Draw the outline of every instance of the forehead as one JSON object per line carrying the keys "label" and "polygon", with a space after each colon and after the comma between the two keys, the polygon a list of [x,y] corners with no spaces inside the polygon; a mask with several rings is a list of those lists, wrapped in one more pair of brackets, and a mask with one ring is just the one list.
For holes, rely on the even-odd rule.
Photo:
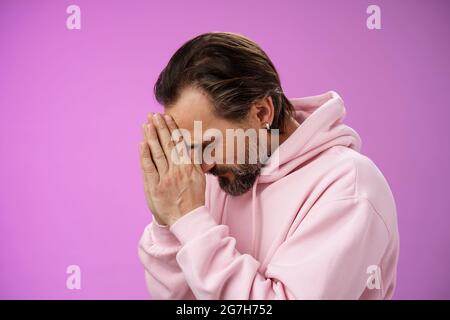
{"label": "forehead", "polygon": [[212,102],[208,98],[206,95],[199,90],[194,88],[186,88],[181,92],[180,96],[174,105],[165,109],[165,113],[171,115],[180,129],[185,129],[191,132],[194,132],[194,121],[201,121],[203,130],[210,128],[217,127],[220,121],[212,112],[213,108]]}

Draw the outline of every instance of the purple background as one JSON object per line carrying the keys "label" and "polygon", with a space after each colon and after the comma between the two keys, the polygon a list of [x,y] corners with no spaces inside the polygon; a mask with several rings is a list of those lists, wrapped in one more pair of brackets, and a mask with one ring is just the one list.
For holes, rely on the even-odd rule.
{"label": "purple background", "polygon": [[[359,132],[363,140],[363,152],[373,159],[388,179],[397,201],[401,244],[396,298],[450,298],[450,213],[448,189],[449,173],[449,120],[450,46],[450,2],[444,1],[194,1],[1,1],[0,7],[0,298],[78,299],[111,298],[148,298],[141,267],[137,255],[137,241],[150,216],[145,204],[138,158],[138,144],[141,135],[140,126],[149,111],[162,110],[153,98],[152,87],[159,73],[179,46],[197,34],[210,31],[229,31],[241,33],[255,40],[270,56],[280,73],[284,90],[289,98],[316,94],[335,89],[344,99],[347,109],[347,122]],[[66,290],[66,267],[72,264],[80,265],[82,272],[82,290]],[[381,6],[382,30],[367,30],[366,25],[366,8],[370,3]],[[82,30],[67,30],[66,25],[66,7],[73,3],[81,7]]]}

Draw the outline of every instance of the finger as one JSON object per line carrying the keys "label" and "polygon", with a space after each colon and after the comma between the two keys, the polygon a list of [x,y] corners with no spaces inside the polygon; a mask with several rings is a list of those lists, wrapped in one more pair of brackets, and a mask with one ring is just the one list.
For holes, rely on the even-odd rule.
{"label": "finger", "polygon": [[153,200],[151,195],[150,188],[151,184],[156,185],[157,181],[158,181],[159,177],[158,173],[151,159],[150,151],[147,143],[142,141],[139,145],[141,165],[142,172],[144,183],[144,190],[149,207],[153,213]]}
{"label": "finger", "polygon": [[[202,158],[201,151],[202,151],[201,147],[197,147],[191,150],[186,143],[182,134],[173,118],[169,115],[165,115],[166,122],[168,126],[172,133],[173,140],[175,141],[177,151],[179,160],[179,163],[183,164],[194,165],[194,167],[202,172],[201,165]],[[196,155],[194,154],[199,153]]]}
{"label": "finger", "polygon": [[159,174],[166,172],[168,168],[168,164],[163,150],[160,144],[156,130],[152,122],[146,124],[145,129],[146,141],[150,149],[151,157],[156,167]]}
{"label": "finger", "polygon": [[144,187],[145,187],[148,181],[147,177],[144,170],[143,161],[143,153],[144,143],[146,146],[146,142],[140,142],[139,145],[139,156],[140,164],[142,175],[144,179]]}
{"label": "finger", "polygon": [[150,150],[147,143],[145,142],[141,142],[139,146],[140,152],[140,159],[142,172],[146,183],[157,183],[159,180],[159,175],[155,165],[151,157]]}
{"label": "finger", "polygon": [[167,125],[171,134],[173,142],[174,140],[175,146],[176,158],[179,164],[187,164],[191,163],[190,154],[182,134],[173,118],[169,115],[167,113],[164,117]]}
{"label": "finger", "polygon": [[172,149],[173,149],[175,145],[173,141],[169,130],[167,126],[166,122],[161,115],[157,113],[157,114],[154,115],[153,120],[154,125],[156,129],[160,144],[161,145],[168,163],[170,167],[171,162],[171,157]]}

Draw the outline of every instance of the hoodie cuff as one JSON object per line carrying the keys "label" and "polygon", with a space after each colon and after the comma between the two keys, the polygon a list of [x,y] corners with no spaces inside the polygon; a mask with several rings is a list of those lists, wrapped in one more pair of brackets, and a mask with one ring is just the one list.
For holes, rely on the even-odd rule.
{"label": "hoodie cuff", "polygon": [[149,228],[149,232],[150,232],[153,243],[163,246],[168,246],[179,245],[178,239],[174,236],[174,234],[170,231],[169,226],[160,224],[155,220],[153,220]]}
{"label": "hoodie cuff", "polygon": [[178,219],[175,223],[171,225],[170,230],[177,238],[183,245],[194,238],[204,234],[210,229],[218,225],[212,217],[207,207],[205,206],[200,206]]}

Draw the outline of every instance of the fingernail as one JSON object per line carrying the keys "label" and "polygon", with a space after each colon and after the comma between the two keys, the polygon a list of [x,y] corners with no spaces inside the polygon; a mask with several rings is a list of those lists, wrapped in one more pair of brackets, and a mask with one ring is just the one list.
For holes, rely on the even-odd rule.
{"label": "fingernail", "polygon": [[165,114],[164,117],[166,120],[171,120],[171,116],[167,114]]}

